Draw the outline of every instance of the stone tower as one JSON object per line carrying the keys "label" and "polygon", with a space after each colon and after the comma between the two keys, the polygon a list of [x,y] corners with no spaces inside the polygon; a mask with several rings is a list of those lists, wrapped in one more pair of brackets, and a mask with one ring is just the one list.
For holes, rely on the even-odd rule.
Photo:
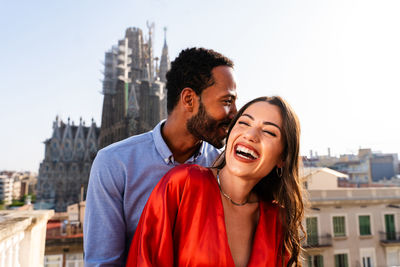
{"label": "stone tower", "polygon": [[117,46],[113,46],[109,51],[105,53],[103,89],[104,98],[103,103],[101,128],[99,139],[99,144],[100,148],[133,135],[142,133],[151,129],[161,120],[167,117],[166,102],[165,75],[168,70],[170,65],[168,53],[168,47],[165,39],[159,69],[157,65],[158,58],[154,56],[153,50],[154,32],[154,23],[147,23],[148,31],[147,41],[144,39],[142,30],[134,27],[128,28],[125,32],[125,37],[119,41]]}

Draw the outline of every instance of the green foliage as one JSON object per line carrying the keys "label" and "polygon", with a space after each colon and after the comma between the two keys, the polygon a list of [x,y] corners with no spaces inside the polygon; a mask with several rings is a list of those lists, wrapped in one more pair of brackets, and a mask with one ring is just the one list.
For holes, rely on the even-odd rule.
{"label": "green foliage", "polygon": [[28,195],[24,195],[20,200],[21,202],[25,202],[26,198],[29,196],[31,197],[31,203],[35,203],[36,201],[36,195],[32,194],[28,194]]}
{"label": "green foliage", "polygon": [[11,205],[10,206],[10,207],[14,207],[23,206],[24,204],[24,202],[22,201],[17,200],[13,200]]}

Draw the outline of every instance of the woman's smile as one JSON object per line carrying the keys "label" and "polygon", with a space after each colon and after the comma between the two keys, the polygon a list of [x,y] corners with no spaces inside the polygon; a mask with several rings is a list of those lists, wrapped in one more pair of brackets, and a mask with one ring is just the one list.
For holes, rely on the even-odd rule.
{"label": "woman's smile", "polygon": [[250,145],[241,143],[237,143],[235,146],[235,152],[234,154],[238,160],[242,160],[246,162],[251,162],[255,161],[259,159],[259,154],[256,149],[255,149]]}

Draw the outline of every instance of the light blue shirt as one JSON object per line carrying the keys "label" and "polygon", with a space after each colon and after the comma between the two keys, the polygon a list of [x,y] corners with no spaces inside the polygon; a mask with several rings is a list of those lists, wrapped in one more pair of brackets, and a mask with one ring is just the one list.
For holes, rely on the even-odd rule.
{"label": "light blue shirt", "polygon": [[[85,266],[124,266],[129,248],[143,209],[151,192],[164,174],[179,163],[174,161],[173,155],[162,137],[161,132],[162,120],[153,130],[140,135],[134,136],[113,144],[99,151],[92,165],[87,193],[84,226],[84,250]],[[199,151],[184,163],[193,163],[210,167],[221,151],[203,141]]]}

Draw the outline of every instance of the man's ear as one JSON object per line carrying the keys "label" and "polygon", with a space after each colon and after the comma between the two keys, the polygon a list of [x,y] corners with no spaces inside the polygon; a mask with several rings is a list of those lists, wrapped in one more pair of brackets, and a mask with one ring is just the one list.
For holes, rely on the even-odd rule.
{"label": "man's ear", "polygon": [[194,111],[198,97],[194,90],[189,87],[185,87],[181,92],[180,96],[180,100],[183,105],[183,106],[187,111],[192,112]]}

